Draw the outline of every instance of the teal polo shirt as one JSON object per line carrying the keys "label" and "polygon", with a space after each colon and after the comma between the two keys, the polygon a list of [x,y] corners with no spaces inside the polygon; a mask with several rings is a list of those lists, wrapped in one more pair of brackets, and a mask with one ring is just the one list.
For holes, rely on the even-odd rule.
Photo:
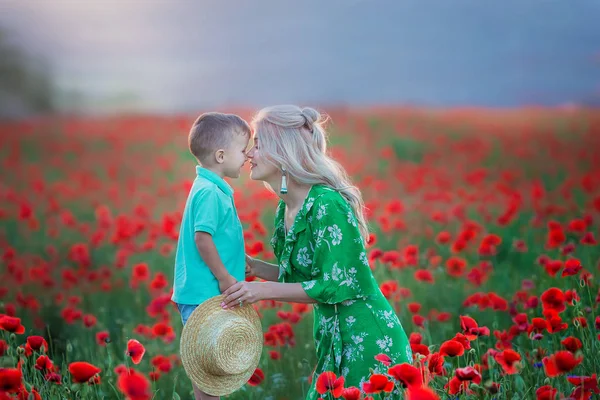
{"label": "teal polo shirt", "polygon": [[208,232],[212,237],[219,255],[225,267],[236,280],[241,281],[245,279],[245,250],[242,226],[235,208],[232,187],[215,173],[197,165],[196,169],[197,175],[190,190],[183,214],[180,229],[175,259],[174,280],[172,300],[178,304],[196,305],[211,297],[221,294],[217,280],[201,257],[195,243],[195,231]]}

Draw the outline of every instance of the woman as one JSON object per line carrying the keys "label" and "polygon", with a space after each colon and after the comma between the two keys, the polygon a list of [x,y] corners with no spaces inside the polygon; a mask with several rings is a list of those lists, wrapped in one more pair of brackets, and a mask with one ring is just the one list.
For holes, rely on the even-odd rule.
{"label": "woman", "polygon": [[355,386],[362,390],[362,383],[369,379],[370,368],[381,370],[381,363],[373,358],[380,353],[388,355],[394,364],[412,361],[411,349],[406,335],[394,311],[379,289],[370,269],[365,246],[368,231],[360,191],[350,183],[343,168],[326,154],[326,137],[321,116],[315,109],[292,106],[276,106],[263,109],[253,118],[254,145],[247,154],[251,164],[251,179],[263,181],[281,197],[276,213],[274,234],[271,243],[278,261],[276,265],[248,257],[247,261],[252,274],[270,282],[238,282],[225,291],[224,308],[263,300],[271,300],[314,304],[314,338],[318,361],[307,399],[319,398],[315,388],[318,375],[327,370],[345,378],[345,387]]}

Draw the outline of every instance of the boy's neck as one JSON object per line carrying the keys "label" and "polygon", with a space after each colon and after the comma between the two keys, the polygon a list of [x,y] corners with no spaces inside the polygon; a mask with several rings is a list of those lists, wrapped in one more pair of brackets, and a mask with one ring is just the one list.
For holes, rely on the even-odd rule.
{"label": "boy's neck", "polygon": [[216,174],[217,175],[221,178],[224,179],[224,174],[221,170],[221,169],[215,166],[211,166],[205,165],[200,164],[201,167]]}

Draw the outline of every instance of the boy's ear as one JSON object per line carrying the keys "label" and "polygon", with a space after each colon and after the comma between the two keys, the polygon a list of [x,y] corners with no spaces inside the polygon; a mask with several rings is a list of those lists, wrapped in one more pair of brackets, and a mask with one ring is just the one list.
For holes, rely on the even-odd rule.
{"label": "boy's ear", "polygon": [[224,161],[224,155],[225,151],[222,149],[220,149],[216,151],[214,155],[215,155],[215,159],[218,164],[222,164]]}

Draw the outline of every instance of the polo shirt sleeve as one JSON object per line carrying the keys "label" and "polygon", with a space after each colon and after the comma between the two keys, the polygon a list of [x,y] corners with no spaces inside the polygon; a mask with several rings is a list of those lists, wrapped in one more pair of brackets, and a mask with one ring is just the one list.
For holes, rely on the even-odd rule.
{"label": "polo shirt sleeve", "polygon": [[199,232],[206,232],[213,236],[220,223],[221,218],[223,214],[223,204],[217,192],[213,190],[202,190],[196,194],[194,199],[193,216],[194,231]]}

